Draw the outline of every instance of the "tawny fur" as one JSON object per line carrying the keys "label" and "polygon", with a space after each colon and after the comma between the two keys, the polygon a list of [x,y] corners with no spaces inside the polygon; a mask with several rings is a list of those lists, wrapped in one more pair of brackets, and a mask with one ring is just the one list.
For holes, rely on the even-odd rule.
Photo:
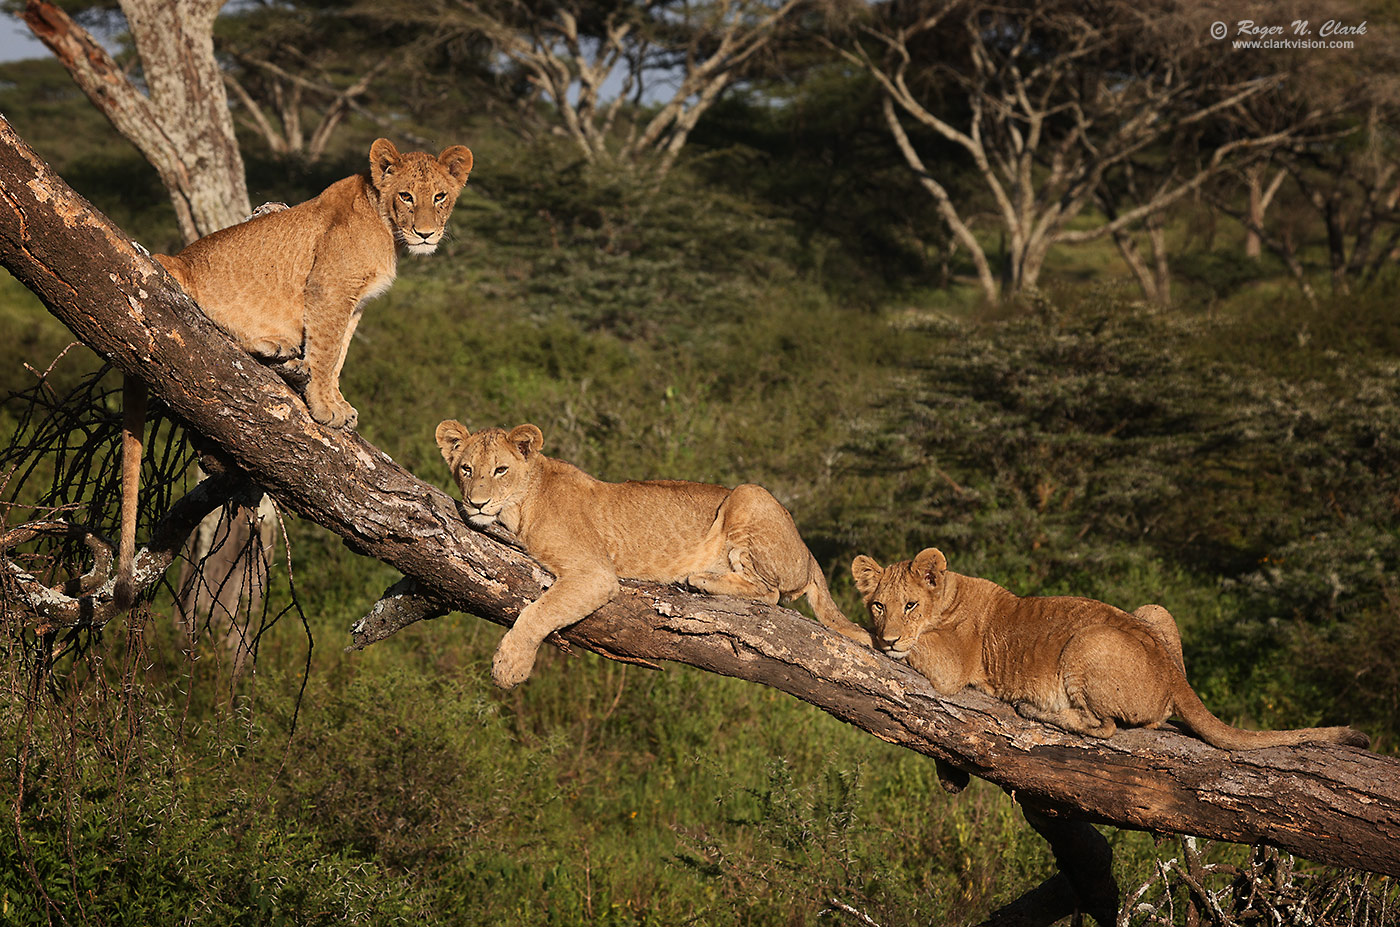
{"label": "tawny fur", "polygon": [[435,157],[425,151],[400,154],[388,139],[377,139],[370,148],[369,171],[337,181],[318,196],[295,207],[272,211],[195,241],[175,256],[156,256],[208,316],[257,358],[283,364],[283,373],[290,381],[305,382],[305,399],[313,420],[337,428],[354,428],[359,414],[341,395],[338,378],[364,303],[387,289],[395,278],[399,251],[428,255],[436,248],[474,161],[469,148],[451,146]]}
{"label": "tawny fur", "polygon": [[550,633],[585,618],[617,594],[620,578],[683,583],[704,593],[741,596],[769,603],[805,594],[821,624],[868,646],[870,635],[843,615],[832,599],[821,570],[800,537],[790,513],[764,488],[748,483],[731,490],[718,485],[668,480],[603,483],[569,463],[542,455],[543,435],[535,425],[525,424],[508,431],[496,428],[471,432],[457,420],[440,423],[435,437],[460,489],[469,523],[482,527],[498,522],[520,538],[527,551],[558,577],[553,585],[522,611],[497,648],[492,671],[495,684],[509,689],[529,677],[539,647]]}
{"label": "tawny fur", "polygon": [[942,552],[929,547],[914,559],[883,567],[863,554],[854,560],[851,571],[874,623],[876,646],[925,675],[939,693],[951,694],[969,685],[1013,704],[1022,715],[1078,733],[1107,738],[1119,725],[1156,727],[1175,713],[1203,740],[1221,749],[1234,750],[1314,742],[1326,742],[1366,747],[1370,738],[1346,726],[1282,731],[1246,731],[1223,723],[1205,708],[1185,677],[1178,626],[1164,607],[1147,604],[1131,614],[1104,603],[1080,597],[1020,597],[991,581],[950,572]]}
{"label": "tawny fur", "polygon": [[[302,387],[310,414],[316,422],[338,428],[354,428],[359,414],[340,394],[339,376],[364,303],[387,289],[396,277],[398,253],[430,254],[437,248],[457,198],[473,166],[473,154],[464,146],[451,146],[435,158],[425,151],[402,154],[383,137],[370,145],[369,172],[339,180],[313,199],[294,207],[265,203],[248,220],[199,239],[174,256],[154,255],[209,317],[257,359],[279,363],[282,376]],[[123,609],[133,602],[134,545],[142,436],[130,424],[139,407],[139,421],[144,422],[146,386],[130,375],[124,381],[123,479],[118,564],[114,600]]]}

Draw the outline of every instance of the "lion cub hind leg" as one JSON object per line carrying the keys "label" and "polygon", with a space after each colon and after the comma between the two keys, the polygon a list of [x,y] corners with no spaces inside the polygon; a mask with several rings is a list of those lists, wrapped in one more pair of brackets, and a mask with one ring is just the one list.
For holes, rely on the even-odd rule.
{"label": "lion cub hind leg", "polygon": [[1129,726],[1157,726],[1169,716],[1172,704],[1169,691],[1163,681],[1164,645],[1146,630],[1130,631],[1105,625],[1085,629],[1075,634],[1066,645],[1061,656],[1061,677],[1070,705],[1102,723],[1108,733],[1084,732],[1103,737],[1113,734],[1115,720]]}
{"label": "lion cub hind leg", "polygon": [[1066,707],[1046,708],[1028,700],[1018,700],[1013,703],[1015,710],[1024,717],[1054,726],[1073,733],[1105,739],[1110,737],[1118,730],[1114,719],[1101,717],[1091,711],[1082,708]]}
{"label": "lion cub hind leg", "polygon": [[[809,555],[787,510],[764,488],[755,484],[742,484],[730,492],[718,509],[712,534],[717,531],[723,543],[723,561],[707,570],[686,576],[686,583],[697,590],[716,595],[732,595],[776,604],[782,596],[791,594],[806,585],[806,561]],[[801,564],[800,574],[791,560]],[[795,557],[794,548],[800,552],[801,558]]]}
{"label": "lion cub hind leg", "polygon": [[1179,628],[1173,617],[1165,607],[1155,604],[1149,604],[1138,607],[1131,615],[1145,623],[1166,649],[1181,670],[1185,672],[1183,652]]}
{"label": "lion cub hind leg", "polygon": [[770,605],[776,605],[780,597],[778,590],[757,579],[744,563],[749,559],[749,550],[736,548],[730,552],[731,571],[693,573],[686,577],[686,584],[693,589],[711,595],[727,595],[758,600]]}
{"label": "lion cub hind leg", "polygon": [[292,360],[301,356],[302,346],[299,340],[294,344],[290,340],[267,338],[260,338],[243,345],[244,349],[257,359],[270,363],[278,363]]}

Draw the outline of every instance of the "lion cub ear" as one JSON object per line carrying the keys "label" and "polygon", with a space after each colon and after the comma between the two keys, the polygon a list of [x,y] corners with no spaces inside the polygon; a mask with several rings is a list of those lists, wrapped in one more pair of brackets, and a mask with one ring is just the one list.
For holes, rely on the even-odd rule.
{"label": "lion cub ear", "polygon": [[474,162],[473,154],[466,146],[456,145],[443,150],[439,156],[439,162],[453,178],[459,188],[466,183]]}
{"label": "lion cub ear", "polygon": [[876,590],[880,579],[884,571],[874,559],[866,555],[858,555],[851,564],[851,570],[857,589],[862,596],[868,596]]}
{"label": "lion cub ear", "polygon": [[438,425],[435,432],[435,439],[445,460],[450,464],[461,446],[470,436],[467,427],[457,420],[445,420]]}
{"label": "lion cub ear", "polygon": [[522,456],[527,459],[542,450],[543,444],[543,436],[541,430],[533,424],[522,424],[511,430],[507,436],[507,441],[516,446]]}
{"label": "lion cub ear", "polygon": [[384,178],[393,173],[401,161],[401,155],[393,143],[388,138],[378,138],[371,144],[369,160],[372,184],[377,188],[381,186]]}
{"label": "lion cub ear", "polygon": [[947,568],[946,558],[941,551],[935,548],[927,548],[919,553],[914,560],[912,566],[912,572],[932,588],[937,588],[942,584]]}

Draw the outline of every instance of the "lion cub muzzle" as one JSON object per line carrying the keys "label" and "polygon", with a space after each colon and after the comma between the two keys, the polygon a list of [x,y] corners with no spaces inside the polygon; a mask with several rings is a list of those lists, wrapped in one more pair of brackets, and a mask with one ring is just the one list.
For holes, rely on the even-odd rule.
{"label": "lion cub muzzle", "polygon": [[881,636],[877,641],[877,648],[888,657],[901,662],[905,661],[913,648],[913,641],[906,641],[898,637],[892,638]]}
{"label": "lion cub muzzle", "polygon": [[463,507],[467,515],[467,521],[475,527],[483,528],[491,526],[497,522],[499,513],[499,505],[494,512],[487,509],[490,499],[480,504],[464,501]]}
{"label": "lion cub muzzle", "polygon": [[401,231],[400,240],[406,250],[411,254],[417,256],[424,256],[434,253],[443,236],[441,232],[432,232],[426,233],[415,230],[411,231]]}

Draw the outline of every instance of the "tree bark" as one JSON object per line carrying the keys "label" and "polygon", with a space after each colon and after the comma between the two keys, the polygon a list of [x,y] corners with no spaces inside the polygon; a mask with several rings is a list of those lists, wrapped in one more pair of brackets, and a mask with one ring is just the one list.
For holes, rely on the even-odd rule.
{"label": "tree bark", "polygon": [[[1226,753],[1173,731],[1130,730],[1105,741],[1086,739],[1021,718],[1008,705],[971,691],[940,698],[919,674],[789,611],[740,599],[699,595],[670,586],[628,581],[614,601],[559,635],[566,645],[632,661],[675,661],[778,688],[880,738],[963,768],[1004,788],[1034,814],[1241,842],[1264,842],[1321,862],[1400,876],[1400,761],[1353,748],[1314,746]],[[218,330],[144,252],[67,186],[0,119],[0,261],[82,340],[148,385],[171,409],[289,508],[339,534],[352,549],[392,565],[418,586],[429,613],[447,606],[505,625],[552,580],[529,556],[465,525],[452,498],[408,473],[355,433],[330,430],[313,423],[301,399]]]}

